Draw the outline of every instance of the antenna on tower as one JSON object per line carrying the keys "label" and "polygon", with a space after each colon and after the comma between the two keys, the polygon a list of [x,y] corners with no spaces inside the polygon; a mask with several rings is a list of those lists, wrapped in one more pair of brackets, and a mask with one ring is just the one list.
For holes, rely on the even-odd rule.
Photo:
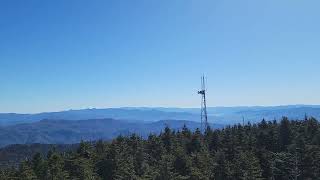
{"label": "antenna on tower", "polygon": [[201,103],[201,131],[204,132],[208,127],[208,120],[207,113],[206,96],[206,87],[205,83],[206,84],[205,78],[203,75],[201,78],[201,90],[197,92],[202,96]]}

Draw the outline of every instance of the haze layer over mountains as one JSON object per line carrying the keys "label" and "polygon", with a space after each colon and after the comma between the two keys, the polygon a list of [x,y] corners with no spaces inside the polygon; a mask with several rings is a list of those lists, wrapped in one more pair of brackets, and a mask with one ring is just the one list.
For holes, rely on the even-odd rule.
{"label": "haze layer over mountains", "polygon": [[[97,109],[92,109],[72,110],[57,112],[50,112],[35,114],[33,114],[0,113],[0,125],[3,126],[26,123],[38,122],[42,120],[77,120],[100,119],[105,119],[107,118],[137,122],[153,122],[163,120],[183,120],[200,122],[200,109],[196,108],[163,108],[135,107],[133,108],[119,108]],[[222,124],[226,125],[229,124],[242,123],[243,119],[247,122],[257,122],[264,118],[267,120],[279,120],[283,115],[291,119],[301,119],[306,115],[318,118],[320,117],[320,105],[291,105],[289,106],[260,106],[248,107],[244,106],[236,107],[208,107],[209,122],[217,124]]]}
{"label": "haze layer over mountains", "polygon": [[[150,108],[146,107],[142,108],[120,108],[71,110],[59,112],[51,112],[35,114],[26,114],[4,113],[0,113],[0,148],[12,144],[31,144],[35,143],[50,144],[68,144],[77,143],[82,140],[89,141],[94,141],[100,139],[108,140],[116,137],[119,135],[128,135],[134,133],[138,134],[143,137],[147,137],[151,133],[159,134],[166,126],[175,129],[180,129],[184,125],[193,130],[201,127],[200,120],[200,110],[196,108]],[[254,123],[259,122],[263,119],[268,120],[280,120],[284,115],[290,119],[303,119],[306,115],[320,119],[320,106],[306,105],[291,105],[293,106],[255,107],[209,107],[208,110],[210,127],[215,128],[222,128],[225,126],[240,123]]]}

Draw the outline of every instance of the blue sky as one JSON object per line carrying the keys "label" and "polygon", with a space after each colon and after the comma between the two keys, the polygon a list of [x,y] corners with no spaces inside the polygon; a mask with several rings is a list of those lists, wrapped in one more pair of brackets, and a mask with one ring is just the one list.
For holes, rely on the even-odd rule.
{"label": "blue sky", "polygon": [[320,104],[320,86],[319,82],[320,70],[320,1],[316,0],[195,0],[134,0],[112,0],[108,1],[100,0],[89,1],[79,0],[57,0],[53,1],[33,0],[5,0],[0,2],[0,112],[37,112],[96,107],[147,106],[198,107],[200,103],[200,97],[195,93],[200,86],[200,76],[206,73],[208,84],[208,106],[266,105],[301,104]]}

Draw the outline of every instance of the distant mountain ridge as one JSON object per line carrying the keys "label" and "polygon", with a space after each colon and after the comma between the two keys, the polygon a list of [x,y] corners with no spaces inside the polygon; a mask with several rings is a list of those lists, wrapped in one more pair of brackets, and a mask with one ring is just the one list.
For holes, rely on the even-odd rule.
{"label": "distant mountain ridge", "polygon": [[[0,114],[0,121],[2,125],[0,128],[0,148],[12,144],[30,144],[34,143],[51,144],[71,144],[80,142],[82,140],[93,141],[99,139],[111,139],[121,134],[125,135],[136,133],[144,137],[152,133],[159,133],[167,125],[174,129],[180,128],[185,124],[191,129],[200,128],[200,110],[196,108],[158,108],[138,107],[136,108],[120,108],[75,110],[34,114],[20,114],[4,113]],[[278,120],[285,116],[291,119],[303,119],[305,115],[314,117],[320,120],[320,106],[296,105],[292,106],[260,107],[208,107],[209,121],[214,128],[219,128],[233,124],[250,122],[253,123],[261,121],[263,118],[267,120]]]}
{"label": "distant mountain ridge", "polygon": [[12,125],[22,123],[27,123],[38,122],[42,120],[48,119],[53,120],[76,120],[99,119],[110,118],[131,121],[150,121],[148,122],[170,119],[192,120],[195,121],[200,118],[198,115],[186,112],[165,112],[158,110],[154,109],[144,110],[138,109],[116,108],[109,108],[107,109],[91,109],[73,110],[57,112],[49,112],[34,114],[27,114],[5,113],[0,113],[0,125]]}
{"label": "distant mountain ridge", "polygon": [[[14,125],[16,124],[38,122],[45,119],[56,120],[74,120],[97,119],[104,119],[108,118],[124,120],[134,122],[153,122],[162,120],[175,119],[200,122],[200,108],[175,108],[153,107],[125,107],[123,108],[93,109],[72,110],[57,112],[51,112],[32,114],[0,113],[0,126]],[[229,124],[242,123],[244,118],[244,121],[257,122],[264,118],[268,120],[279,119],[283,116],[287,116],[291,119],[303,118],[305,114],[320,119],[320,105],[288,105],[286,106],[257,106],[219,107],[208,107],[209,122],[220,124]]]}
{"label": "distant mountain ridge", "polygon": [[[0,147],[2,147],[13,144],[32,144],[36,143],[47,144],[73,144],[78,143],[82,140],[87,141],[94,141],[99,139],[108,140],[112,139],[119,135],[128,135],[135,133],[143,137],[147,137],[151,133],[159,134],[166,126],[168,126],[173,129],[180,129],[184,125],[193,130],[201,127],[200,123],[191,121],[177,120],[165,120],[153,122],[130,122],[121,120],[107,119],[93,119],[89,120],[79,120],[75,121],[65,120],[43,120],[38,122],[12,125],[13,126],[0,127]],[[219,128],[223,127],[222,125],[210,124],[214,128]]]}
{"label": "distant mountain ridge", "polygon": [[[315,117],[316,119],[320,119],[320,105],[284,105],[282,106],[247,106],[225,107],[208,107],[209,122],[211,122],[228,125],[233,124],[242,123],[243,121],[247,122],[251,122],[253,123],[261,121],[261,119],[272,120],[280,120],[284,115],[290,119],[303,119],[306,115],[310,117]],[[166,108],[160,107],[158,108],[152,108],[158,110],[166,112],[185,112],[199,115],[200,110],[197,108]],[[133,109],[142,109],[147,110],[151,108],[146,107],[140,108],[130,108]]]}

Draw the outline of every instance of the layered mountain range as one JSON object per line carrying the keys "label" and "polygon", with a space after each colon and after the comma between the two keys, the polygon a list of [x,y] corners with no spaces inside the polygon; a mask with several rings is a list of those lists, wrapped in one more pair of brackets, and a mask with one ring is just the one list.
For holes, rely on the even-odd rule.
{"label": "layered mountain range", "polygon": [[[199,108],[160,108],[136,107],[134,108],[118,108],[73,110],[57,112],[51,112],[35,114],[26,114],[4,113],[0,113],[0,148],[12,144],[31,144],[35,143],[48,144],[71,144],[78,143],[82,140],[89,141],[94,141],[100,139],[108,140],[114,138],[119,135],[127,135],[135,133],[146,138],[150,133],[160,133],[166,125],[174,129],[182,128],[184,125],[193,130],[201,127]],[[221,128],[227,125],[250,122],[253,123],[261,121],[262,119],[271,120],[280,120],[284,115],[291,119],[302,119],[306,116],[311,116],[320,119],[320,106],[302,105],[295,105],[293,106],[284,106],[264,107],[260,106],[252,107],[208,107],[208,117],[211,127],[216,128]]]}
{"label": "layered mountain range", "polygon": [[[124,120],[134,122],[153,122],[163,120],[183,120],[200,122],[200,108],[160,108],[152,107],[154,108],[144,107],[138,107],[130,108],[126,108],[91,109],[72,110],[57,112],[50,112],[34,114],[1,113],[0,114],[0,126],[4,126],[17,124],[38,122],[45,119],[56,120],[76,120],[99,119],[104,119],[108,118],[120,120]],[[246,122],[257,122],[264,118],[267,120],[281,119],[282,116],[286,116],[291,119],[302,119],[305,115],[320,118],[320,105],[291,105],[289,106],[255,106],[249,107],[245,106],[233,107],[209,107],[208,110],[209,122],[220,124],[230,124]]]}

